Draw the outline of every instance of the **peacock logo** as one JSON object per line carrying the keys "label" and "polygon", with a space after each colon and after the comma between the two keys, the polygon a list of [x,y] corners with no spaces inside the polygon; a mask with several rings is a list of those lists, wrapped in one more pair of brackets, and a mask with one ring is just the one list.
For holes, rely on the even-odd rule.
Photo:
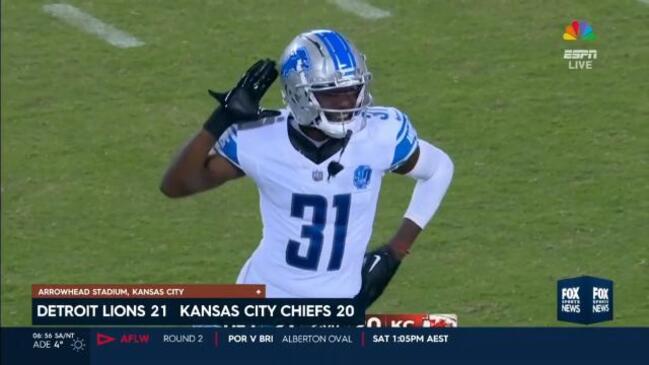
{"label": "peacock logo", "polygon": [[571,24],[565,27],[565,31],[563,35],[563,39],[567,41],[575,41],[579,39],[588,41],[592,41],[596,39],[596,37],[590,24],[585,21],[581,21],[573,20]]}

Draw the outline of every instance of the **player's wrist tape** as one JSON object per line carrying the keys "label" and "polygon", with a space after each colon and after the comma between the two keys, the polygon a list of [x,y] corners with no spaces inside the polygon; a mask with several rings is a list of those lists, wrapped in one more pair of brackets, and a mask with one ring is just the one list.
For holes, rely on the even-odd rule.
{"label": "player's wrist tape", "polygon": [[219,106],[214,110],[210,116],[203,125],[203,129],[210,133],[214,138],[218,140],[223,133],[232,125],[234,121],[230,118],[228,114],[223,107],[224,106]]}
{"label": "player's wrist tape", "polygon": [[410,254],[410,250],[408,245],[403,244],[396,243],[392,244],[389,244],[389,251],[392,257],[400,261],[403,258]]}

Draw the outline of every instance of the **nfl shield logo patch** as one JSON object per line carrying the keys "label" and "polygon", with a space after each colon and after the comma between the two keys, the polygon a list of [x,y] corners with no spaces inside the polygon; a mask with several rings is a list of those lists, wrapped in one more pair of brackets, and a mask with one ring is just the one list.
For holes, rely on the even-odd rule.
{"label": "nfl shield logo patch", "polygon": [[321,181],[323,178],[323,172],[319,170],[314,170],[312,173],[312,177],[314,181]]}
{"label": "nfl shield logo patch", "polygon": [[354,173],[354,186],[359,189],[366,189],[369,184],[371,176],[372,171],[370,167],[366,165],[358,166]]}

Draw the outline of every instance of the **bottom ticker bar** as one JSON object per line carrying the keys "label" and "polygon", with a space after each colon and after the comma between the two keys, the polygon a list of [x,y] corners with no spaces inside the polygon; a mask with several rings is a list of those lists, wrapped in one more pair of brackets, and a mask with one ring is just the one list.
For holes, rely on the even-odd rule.
{"label": "bottom ticker bar", "polygon": [[178,364],[251,363],[257,360],[261,363],[306,364],[390,363],[394,361],[400,364],[438,362],[459,363],[463,362],[480,363],[492,358],[501,363],[567,363],[582,364],[617,363],[621,356],[628,358],[648,358],[649,328],[359,328],[278,328],[274,327],[240,328],[210,327],[188,328],[2,328],[2,364],[59,364],[78,365],[139,364]]}

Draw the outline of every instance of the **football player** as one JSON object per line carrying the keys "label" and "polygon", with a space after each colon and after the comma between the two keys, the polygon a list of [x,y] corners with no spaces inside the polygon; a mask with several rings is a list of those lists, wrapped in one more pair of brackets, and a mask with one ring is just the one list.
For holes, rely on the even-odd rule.
{"label": "football player", "polygon": [[[418,137],[407,115],[396,108],[373,106],[369,86],[371,75],[367,68],[364,55],[340,33],[330,30],[314,30],[299,35],[288,45],[281,58],[278,71],[274,62],[268,59],[261,60],[250,67],[235,87],[225,93],[209,92],[220,103],[198,133],[183,147],[166,172],[161,185],[162,192],[169,197],[182,197],[217,187],[226,182],[245,176],[253,179],[259,191],[263,238],[240,272],[236,283],[265,284],[268,297],[294,297],[357,298],[368,306],[380,296],[421,231],[433,217],[452,179],[454,165],[446,153]],[[417,181],[403,221],[393,238],[385,246],[365,254],[371,235],[382,178],[387,173],[406,175]],[[259,104],[264,94],[279,75],[286,108],[278,110],[261,109]]]}

